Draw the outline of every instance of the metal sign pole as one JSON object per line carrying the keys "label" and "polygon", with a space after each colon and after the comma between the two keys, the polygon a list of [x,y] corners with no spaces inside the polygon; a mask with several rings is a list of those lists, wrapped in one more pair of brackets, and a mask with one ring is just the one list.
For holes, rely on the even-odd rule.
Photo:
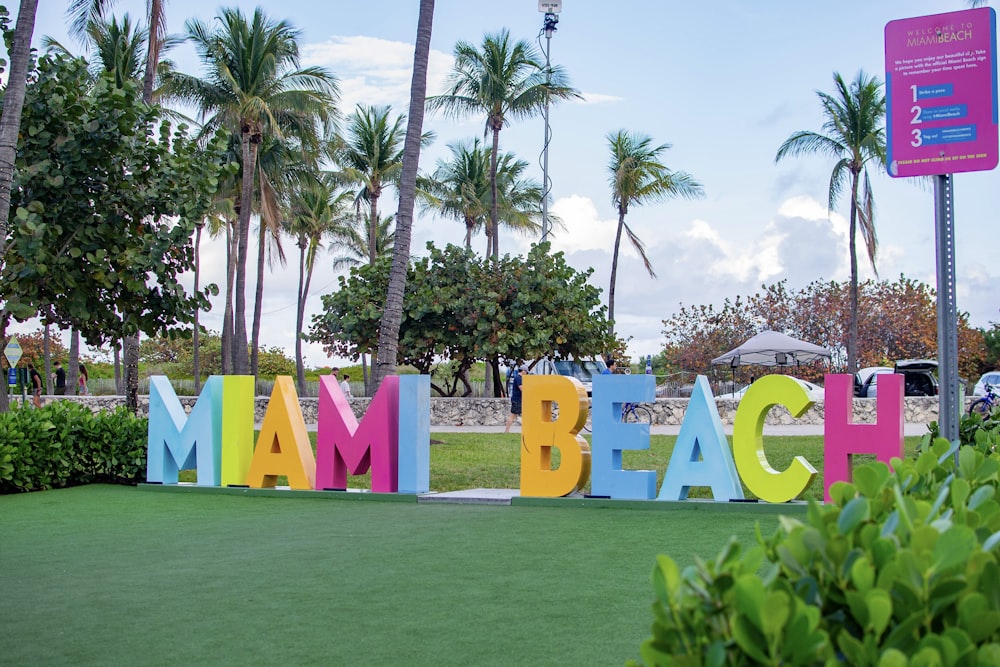
{"label": "metal sign pole", "polygon": [[[955,445],[959,442],[959,419],[960,421],[957,328],[953,175],[947,174],[934,176],[936,246],[937,250],[937,266],[938,330],[939,416],[940,434]],[[958,451],[956,447],[955,462],[958,463]]]}

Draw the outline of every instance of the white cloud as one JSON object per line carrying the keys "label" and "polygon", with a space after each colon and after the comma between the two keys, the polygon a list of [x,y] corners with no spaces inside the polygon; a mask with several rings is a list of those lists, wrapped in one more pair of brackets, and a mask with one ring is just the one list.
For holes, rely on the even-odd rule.
{"label": "white cloud", "polygon": [[576,194],[567,197],[559,198],[552,204],[551,212],[562,220],[564,228],[556,227],[552,233],[552,242],[554,250],[570,253],[583,250],[610,250],[613,246],[617,221],[612,219],[602,220],[592,199]]}
{"label": "white cloud", "polygon": [[599,93],[586,92],[582,93],[583,99],[581,100],[574,100],[574,103],[591,104],[604,104],[622,102],[625,98],[618,96]]}
{"label": "white cloud", "polygon": [[[304,65],[327,67],[341,80],[342,108],[348,114],[358,103],[371,104],[388,104],[401,111],[408,108],[414,46],[410,43],[358,35],[354,36],[333,36],[323,42],[305,45],[302,50]],[[432,49],[429,56],[427,89],[429,94],[444,90],[446,78],[451,69],[453,60],[449,54]]]}

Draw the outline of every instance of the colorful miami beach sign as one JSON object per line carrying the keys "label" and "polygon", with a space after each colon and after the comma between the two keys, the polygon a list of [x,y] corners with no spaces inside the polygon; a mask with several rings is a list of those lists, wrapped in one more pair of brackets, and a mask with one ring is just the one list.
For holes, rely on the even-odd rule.
{"label": "colorful miami beach sign", "polygon": [[[279,475],[288,478],[290,488],[305,490],[346,490],[349,476],[370,473],[373,493],[429,493],[430,447],[430,377],[413,375],[386,378],[359,423],[333,376],[321,377],[316,450],[314,455],[291,377],[277,377],[255,446],[253,377],[210,377],[189,416],[184,411],[166,377],[151,378],[147,468],[148,483],[177,484],[179,470],[196,469],[198,486],[275,487]],[[773,406],[784,406],[796,418],[813,405],[800,384],[785,376],[767,376],[752,384],[738,406],[731,448],[706,377],[698,378],[661,486],[656,490],[656,471],[624,469],[622,452],[650,448],[649,424],[621,423],[622,404],[655,400],[655,379],[649,375],[595,376],[593,384],[592,442],[579,436],[591,404],[582,385],[572,377],[531,375],[524,378],[520,486],[521,496],[562,497],[578,491],[590,481],[592,495],[618,499],[685,500],[691,487],[709,487],[716,501],[743,499],[742,482],[759,499],[777,504],[798,498],[815,478],[816,467],[799,455],[786,470],[775,470],[768,461],[762,436],[765,418]],[[824,457],[825,497],[834,481],[850,481],[852,455],[873,454],[886,463],[903,455],[903,378],[899,375],[879,375],[876,424],[853,424],[853,378],[849,375],[827,375],[825,388]],[[553,467],[553,449],[559,450],[559,466]]]}
{"label": "colorful miami beach sign", "polygon": [[885,26],[885,51],[888,151],[887,161],[889,173],[896,177],[925,176],[994,169],[997,165],[1000,149],[998,141],[996,14],[990,6],[963,11],[891,21]]}

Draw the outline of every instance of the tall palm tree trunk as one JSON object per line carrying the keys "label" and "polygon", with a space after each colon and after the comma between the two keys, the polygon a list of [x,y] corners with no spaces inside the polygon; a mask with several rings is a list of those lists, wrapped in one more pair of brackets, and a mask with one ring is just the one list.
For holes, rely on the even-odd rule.
{"label": "tall palm tree trunk", "polygon": [[[78,390],[79,368],[79,334],[74,330],[70,330],[71,339],[71,343],[66,362],[66,395],[76,395]],[[76,339],[76,352],[73,352],[73,348],[74,334]]]}
{"label": "tall palm tree trunk", "polygon": [[377,242],[379,221],[377,204],[378,202],[378,196],[372,193],[371,198],[371,202],[368,235],[369,253],[370,264],[375,264],[378,254]]}
{"label": "tall palm tree trunk", "polygon": [[258,376],[259,347],[259,340],[262,312],[266,251],[266,244],[267,226],[261,218],[258,239],[257,268],[253,319],[251,333],[250,356],[250,375]]}
{"label": "tall palm tree trunk", "polygon": [[[494,124],[492,135],[492,147],[490,163],[490,188],[491,196],[489,245],[488,254],[492,256],[494,270],[498,270],[499,264],[499,225],[497,176],[498,164],[499,136],[500,128]],[[494,376],[496,359],[486,359],[484,379],[485,396],[490,397],[496,396]]]}
{"label": "tall palm tree trunk", "polygon": [[[27,80],[27,70],[30,59],[30,48],[37,8],[37,0],[21,0],[14,34],[10,50],[10,67],[4,99],[3,113],[0,117],[0,239],[7,239],[11,198],[11,187],[13,178],[17,139],[19,132]],[[5,307],[0,309],[0,342],[6,344],[6,328],[9,321],[9,313]],[[7,392],[3,390],[0,394],[0,412],[6,412],[8,408]],[[6,254],[7,244],[5,240],[0,240],[0,264]]]}
{"label": "tall palm tree trunk", "polygon": [[234,310],[233,298],[237,256],[235,244],[236,238],[233,221],[226,221],[227,263],[226,289],[224,305],[224,314],[221,335],[222,358],[221,362],[223,375],[233,374],[234,339],[234,324],[233,320]]}
{"label": "tall palm tree trunk", "polygon": [[138,375],[139,353],[139,332],[126,336],[123,342],[124,350],[125,392],[125,400],[127,409],[135,415],[138,410]]}
{"label": "tall palm tree trunk", "polygon": [[[123,390],[121,362],[121,347],[119,341],[114,341],[114,357],[113,361],[114,369],[115,393],[116,395],[120,396],[124,393]],[[75,387],[68,378],[67,382],[70,387]]]}
{"label": "tall palm tree trunk", "polygon": [[[200,335],[199,326],[199,318],[200,308],[195,310],[194,316],[193,337],[193,360],[194,394],[197,396],[200,392],[200,350],[199,339]],[[196,232],[194,252],[194,292],[198,293],[200,284],[200,244],[202,231],[204,223],[202,220],[196,227]]]}
{"label": "tall palm tree trunk", "polygon": [[615,292],[620,243],[624,224],[625,210],[619,209],[619,219],[613,251],[612,265],[610,275],[610,282],[608,296],[608,319],[612,336],[614,333],[614,318]]}
{"label": "tall palm tree trunk", "polygon": [[[5,91],[3,111],[0,117],[0,239],[6,239],[8,226],[11,201],[10,197],[16,154],[16,147],[26,88],[28,66],[30,59],[30,45],[34,26],[38,0],[21,0],[10,52],[10,67],[7,86]],[[0,254],[1,259],[6,253],[6,240],[3,244]]]}
{"label": "tall palm tree trunk", "polygon": [[248,338],[246,324],[246,278],[253,185],[257,154],[256,145],[252,142],[251,127],[244,121],[242,128],[242,142],[243,168],[239,220],[237,238],[237,251],[235,292],[233,355],[233,372],[238,375],[248,375],[250,370],[248,354]]}
{"label": "tall palm tree trunk", "polygon": [[306,244],[301,238],[299,245],[300,250],[298,292],[296,325],[295,348],[295,356],[298,390],[300,395],[305,395],[305,377],[302,356],[302,347],[301,334],[303,327],[306,294],[308,290],[308,283],[305,277],[306,253]]}
{"label": "tall palm tree trunk", "polygon": [[151,104],[153,97],[153,87],[159,60],[162,33],[161,28],[163,21],[163,11],[162,0],[149,0],[148,4],[149,10],[148,48],[143,81],[143,99],[147,104]]}
{"label": "tall palm tree trunk", "polygon": [[851,205],[849,237],[850,273],[850,305],[847,346],[848,366],[847,372],[853,374],[857,372],[858,368],[857,342],[858,336],[858,272],[856,243],[857,211],[857,193],[859,177],[859,172],[854,172],[852,177],[851,198]]}
{"label": "tall palm tree trunk", "polygon": [[427,73],[434,12],[434,0],[421,0],[419,12],[410,95],[410,103],[399,189],[399,202],[392,264],[382,320],[380,324],[377,360],[374,370],[374,385],[377,390],[384,378],[396,372],[396,368],[403,303],[409,260],[416,181],[418,169],[422,128],[425,106]]}
{"label": "tall palm tree trunk", "polygon": [[493,128],[491,160],[490,169],[490,189],[491,195],[490,226],[492,238],[492,255],[494,262],[494,268],[498,268],[499,260],[498,240],[499,230],[498,199],[497,177],[498,163],[499,137],[500,128],[495,126]]}
{"label": "tall palm tree trunk", "polygon": [[79,374],[79,357],[80,335],[78,330],[74,328],[71,332],[70,339],[69,357],[67,363],[68,367],[67,378],[67,393],[72,394],[78,393],[79,388],[78,384]]}
{"label": "tall palm tree trunk", "polygon": [[44,327],[43,336],[43,359],[45,383],[48,395],[54,395],[54,384],[51,380],[52,376],[51,365],[51,347],[50,324],[46,323]]}

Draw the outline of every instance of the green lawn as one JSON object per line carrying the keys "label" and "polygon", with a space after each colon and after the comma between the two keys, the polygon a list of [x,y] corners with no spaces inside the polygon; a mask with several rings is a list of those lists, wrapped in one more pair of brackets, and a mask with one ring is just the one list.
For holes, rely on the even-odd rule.
{"label": "green lawn", "polygon": [[15,665],[188,665],[316,664],[321,665],[619,665],[637,653],[651,625],[649,576],[657,553],[667,553],[687,565],[698,555],[712,558],[732,534],[749,545],[758,519],[767,534],[774,529],[778,515],[738,511],[712,512],[704,505],[671,511],[419,504],[162,492],[124,487],[94,486],[0,497],[0,572],[4,572],[0,624],[5,633],[0,663]]}
{"label": "green lawn", "polygon": [[[750,546],[758,520],[765,535],[773,531],[779,515],[753,506],[703,503],[645,509],[560,506],[481,506],[347,501],[326,496],[311,498],[188,493],[105,486],[0,496],[0,567],[2,586],[0,664],[91,665],[124,664],[232,664],[613,665],[635,656],[651,625],[649,576],[657,553],[668,553],[683,565],[714,556],[731,535]],[[431,485],[434,490],[518,487],[519,435],[449,433],[432,435]],[[783,470],[794,455],[803,455],[822,472],[822,437],[765,437],[765,448],[773,467]],[[625,453],[625,468],[655,469],[661,482],[676,438],[654,435],[650,451]],[[821,476],[805,495],[821,497]],[[351,487],[367,487],[366,476],[349,479]],[[906,450],[911,454],[919,439],[910,438]]]}

